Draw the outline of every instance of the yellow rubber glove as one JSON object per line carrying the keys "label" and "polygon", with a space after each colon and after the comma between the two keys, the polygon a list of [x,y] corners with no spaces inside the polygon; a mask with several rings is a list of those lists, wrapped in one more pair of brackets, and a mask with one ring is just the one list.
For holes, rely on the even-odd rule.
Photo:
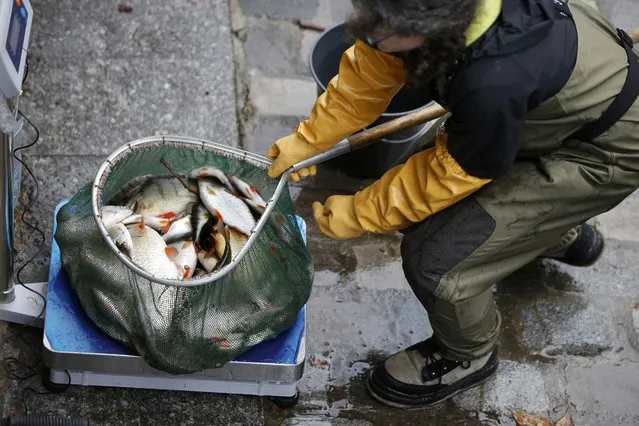
{"label": "yellow rubber glove", "polygon": [[[392,99],[404,85],[407,74],[401,59],[372,48],[359,40],[342,55],[338,73],[329,83],[327,89],[316,101],[308,119],[300,123],[296,130],[290,135],[280,139],[265,154],[274,162],[269,169],[269,176],[275,179],[294,164],[327,150],[346,137],[370,125],[386,110]],[[294,174],[290,177],[296,181],[303,177],[316,174],[316,167],[309,170]]]}
{"label": "yellow rubber glove", "polygon": [[314,216],[321,231],[327,236],[334,239],[345,239],[358,237],[366,232],[375,233],[387,233],[399,230],[421,221],[475,192],[491,180],[469,176],[448,152],[446,135],[440,135],[437,139],[435,147],[415,154],[404,164],[392,168],[378,180],[353,196],[330,196],[324,206],[320,203],[314,203],[313,208]]}
{"label": "yellow rubber glove", "polygon": [[330,238],[338,240],[343,239],[355,238],[363,235],[365,231],[357,220],[354,208],[354,196],[344,195],[336,195],[328,198],[325,205],[318,202],[313,203],[313,213],[317,224],[321,232]]}

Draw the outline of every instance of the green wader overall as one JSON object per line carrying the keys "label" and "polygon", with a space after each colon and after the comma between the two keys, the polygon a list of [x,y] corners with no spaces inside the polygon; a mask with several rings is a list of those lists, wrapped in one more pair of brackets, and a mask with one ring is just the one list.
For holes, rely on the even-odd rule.
{"label": "green wader overall", "polygon": [[639,187],[639,101],[635,102],[628,112],[608,130],[588,143],[570,137],[587,122],[599,118],[624,85],[628,71],[628,57],[612,24],[580,0],[569,0],[568,5],[576,22],[578,37],[578,56],[572,76],[560,92],[527,115],[522,144],[516,163],[506,176],[491,183],[475,194],[405,231],[402,249],[404,272],[413,290],[428,312],[431,324],[444,356],[460,360],[476,359],[491,351],[497,343],[501,320],[493,298],[492,285],[537,258],[562,249],[574,240],[576,226],[613,208]]}

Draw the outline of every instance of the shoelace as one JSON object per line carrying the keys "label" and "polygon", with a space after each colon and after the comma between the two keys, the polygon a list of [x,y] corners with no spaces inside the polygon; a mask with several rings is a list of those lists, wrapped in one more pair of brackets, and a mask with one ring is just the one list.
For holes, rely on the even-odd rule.
{"label": "shoelace", "polygon": [[422,371],[422,380],[425,382],[438,378],[437,386],[435,394],[440,390],[442,383],[443,375],[451,371],[460,366],[465,369],[470,368],[470,361],[456,361],[448,360],[440,356],[439,360],[434,355],[440,351],[437,344],[433,339],[429,339],[417,345],[416,348],[425,359],[427,362]]}

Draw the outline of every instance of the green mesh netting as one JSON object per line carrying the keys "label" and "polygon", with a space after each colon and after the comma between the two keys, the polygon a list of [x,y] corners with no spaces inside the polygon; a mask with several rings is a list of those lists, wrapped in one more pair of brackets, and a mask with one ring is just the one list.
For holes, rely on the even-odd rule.
{"label": "green mesh netting", "polygon": [[[94,323],[109,336],[135,350],[153,367],[174,374],[191,373],[218,367],[291,326],[310,295],[313,277],[313,264],[298,226],[289,192],[286,188],[277,201],[275,208],[251,248],[230,273],[209,284],[191,288],[159,285],[137,275],[121,262],[105,241],[97,225],[92,211],[91,196],[92,184],[87,184],[58,212],[56,238],[60,248],[62,263],[84,310]],[[163,142],[137,145],[112,165],[103,183],[102,200],[104,206],[126,184],[141,176],[170,176],[161,162],[165,158],[177,172],[185,173],[203,166],[214,166],[253,184],[265,200],[271,199],[278,182],[268,177],[265,163],[244,160],[236,154],[220,151],[213,146],[198,146],[180,141]]]}

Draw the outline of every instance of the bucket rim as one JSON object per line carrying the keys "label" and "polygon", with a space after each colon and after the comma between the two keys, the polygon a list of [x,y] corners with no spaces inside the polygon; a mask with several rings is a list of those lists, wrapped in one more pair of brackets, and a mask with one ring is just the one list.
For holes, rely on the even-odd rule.
{"label": "bucket rim", "polygon": [[[313,57],[319,43],[325,35],[339,28],[344,26],[344,23],[340,23],[324,30],[313,43],[309,52],[308,57],[309,70],[317,86],[321,88],[324,93],[328,87],[321,82],[317,74],[313,65]],[[417,108],[410,110],[399,112],[384,112],[379,116],[382,117],[395,118],[411,114],[433,105],[435,101],[431,100],[426,104]]]}

